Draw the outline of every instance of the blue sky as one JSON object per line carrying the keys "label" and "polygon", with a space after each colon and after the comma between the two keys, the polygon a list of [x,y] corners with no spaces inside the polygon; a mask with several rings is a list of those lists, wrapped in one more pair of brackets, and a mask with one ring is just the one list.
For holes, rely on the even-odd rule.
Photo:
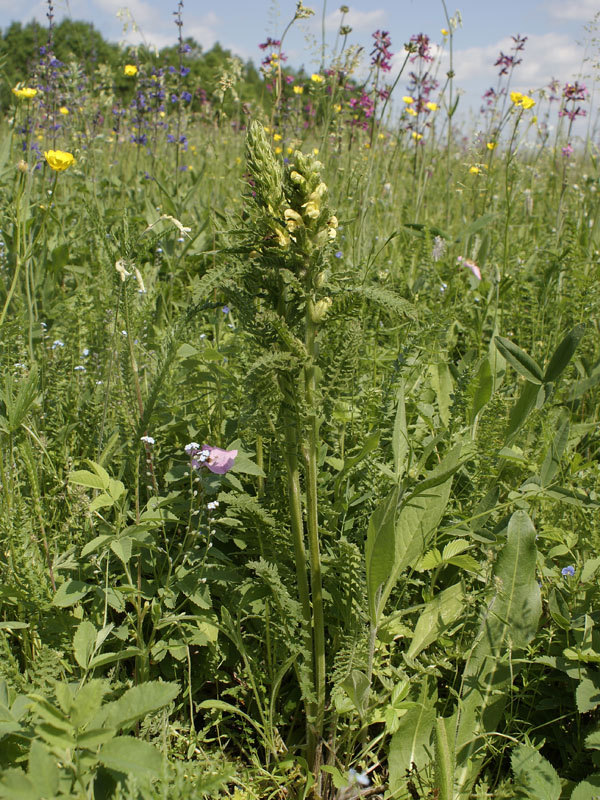
{"label": "blue sky", "polygon": [[[597,43],[595,52],[585,50],[585,25],[597,14],[600,23],[600,0],[463,0],[459,8],[462,20],[454,38],[456,84],[463,89],[462,108],[478,108],[481,93],[496,82],[497,69],[493,65],[500,50],[508,51],[513,33],[529,36],[522,62],[515,74],[513,88],[526,92],[545,85],[552,76],[563,82],[583,77],[588,86],[592,85],[590,62],[583,64],[584,53],[594,56],[596,63],[600,60]],[[277,39],[295,11],[296,0],[220,0],[217,4],[201,0],[185,0],[183,14],[185,35],[191,35],[207,49],[217,41],[244,58],[261,58],[257,45],[269,35]],[[173,43],[178,32],[172,20],[177,1],[153,0],[54,0],[56,19],[66,16],[90,21],[110,40],[121,42],[145,41],[158,47]],[[402,45],[413,33],[425,32],[436,42],[441,42],[440,29],[446,26],[441,0],[359,0],[348,4],[351,10],[345,21],[354,28],[349,40],[370,50],[371,33],[377,29],[389,30],[398,64],[402,58]],[[289,55],[289,63],[313,71],[319,64],[323,7],[323,0],[305,0],[305,4],[315,10],[315,16],[294,26],[285,41],[284,50]],[[0,28],[5,28],[13,19],[25,23],[34,17],[46,24],[46,2],[0,0]],[[339,2],[325,4],[325,25],[327,42],[333,47],[340,19]],[[448,1],[448,12],[453,17],[456,8]],[[138,31],[131,30],[131,20],[135,21]]]}

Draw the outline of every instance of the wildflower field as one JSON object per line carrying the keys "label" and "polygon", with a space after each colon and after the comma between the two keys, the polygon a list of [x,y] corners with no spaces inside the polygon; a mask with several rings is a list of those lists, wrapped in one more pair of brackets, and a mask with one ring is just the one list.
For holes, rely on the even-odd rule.
{"label": "wildflower field", "polygon": [[205,54],[185,34],[184,5],[178,2],[172,49],[110,48],[95,61],[76,49],[65,22],[29,29],[35,43],[16,76],[4,36],[0,172],[0,798],[35,800],[66,798],[292,800],[530,798],[537,800],[597,800],[600,796],[600,276],[599,132],[587,79],[514,91],[528,40],[515,34],[511,51],[497,56],[497,81],[472,124],[459,117],[451,54],[460,19],[440,11],[440,32],[409,36],[376,30],[370,53],[358,53],[342,5],[336,45],[313,73],[286,64],[285,35],[314,13],[299,1],[278,36],[260,44],[260,71],[218,48]]}

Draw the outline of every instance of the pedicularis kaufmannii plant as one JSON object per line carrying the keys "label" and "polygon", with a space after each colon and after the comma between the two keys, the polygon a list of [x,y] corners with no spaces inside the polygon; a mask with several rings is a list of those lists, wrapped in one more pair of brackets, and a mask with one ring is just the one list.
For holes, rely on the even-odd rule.
{"label": "pedicularis kaufmannii plant", "polygon": [[[317,491],[317,455],[319,438],[318,391],[318,332],[332,302],[327,293],[327,262],[338,224],[328,205],[328,188],[321,179],[322,165],[315,157],[296,152],[285,167],[274,156],[261,123],[253,122],[247,140],[247,158],[252,188],[249,264],[240,282],[248,294],[242,307],[252,314],[251,330],[266,346],[290,357],[285,368],[278,371],[277,379],[283,399],[281,410],[290,512],[290,526],[294,544],[298,589],[304,621],[306,647],[313,657],[309,669],[310,695],[305,690],[309,763],[318,761],[319,744],[323,733],[325,701],[325,645]],[[302,453],[305,490],[305,509],[302,508],[299,458]],[[310,581],[307,574],[305,538],[308,542]]]}

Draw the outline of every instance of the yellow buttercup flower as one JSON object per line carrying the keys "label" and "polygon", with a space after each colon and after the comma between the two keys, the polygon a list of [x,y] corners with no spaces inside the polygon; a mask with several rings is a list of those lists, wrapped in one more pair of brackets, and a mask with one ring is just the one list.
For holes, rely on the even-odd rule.
{"label": "yellow buttercup flower", "polygon": [[413,103],[414,103],[414,98],[410,96],[403,96],[403,99],[402,97],[403,102],[409,105]]}
{"label": "yellow buttercup flower", "polygon": [[137,75],[138,71],[138,69],[136,65],[128,64],[124,66],[124,73],[126,76],[133,77]]}
{"label": "yellow buttercup flower", "polygon": [[426,108],[431,111],[436,111],[438,108],[438,104],[434,102],[430,101],[425,104]]}
{"label": "yellow buttercup flower", "polygon": [[324,82],[324,78],[322,75],[315,73],[314,72],[311,76],[311,80],[315,83],[320,83]]}
{"label": "yellow buttercup flower", "polygon": [[315,147],[314,149],[313,147],[313,153],[315,156],[319,154],[319,149]]}
{"label": "yellow buttercup flower", "polygon": [[339,103],[334,105],[334,111],[337,113],[341,112],[342,108],[341,103],[340,105]]}
{"label": "yellow buttercup flower", "polygon": [[472,174],[479,174],[481,173],[481,169],[478,167],[474,165],[469,168],[469,173]]}
{"label": "yellow buttercup flower", "polygon": [[289,145],[286,149],[287,154],[289,155],[293,154],[294,150],[294,148],[290,146]]}
{"label": "yellow buttercup flower", "polygon": [[408,107],[406,110],[407,113],[412,116],[417,116],[417,111],[411,107]]}
{"label": "yellow buttercup flower", "polygon": [[274,141],[278,142],[279,141],[283,140],[281,139],[283,138],[281,134],[275,133],[273,137]]}
{"label": "yellow buttercup flower", "polygon": [[75,163],[74,156],[68,152],[57,150],[44,151],[44,156],[49,166],[55,171],[61,171],[65,170],[73,164]]}
{"label": "yellow buttercup flower", "polygon": [[487,149],[491,151],[495,149],[497,147],[497,143],[495,142],[487,142],[486,145]]}
{"label": "yellow buttercup flower", "polygon": [[68,108],[65,106],[61,106],[59,109],[59,113],[66,116],[67,115],[70,113]]}
{"label": "yellow buttercup flower", "polygon": [[18,98],[23,99],[31,99],[37,95],[38,89],[25,87],[26,88],[18,88],[16,87],[11,90]]}
{"label": "yellow buttercup flower", "polygon": [[282,153],[282,147],[280,146],[276,146],[274,153],[278,155]]}
{"label": "yellow buttercup flower", "polygon": [[533,98],[526,96],[524,96],[522,100],[521,104],[524,109],[529,109],[535,106],[536,102]]}
{"label": "yellow buttercup flower", "polygon": [[512,101],[514,105],[519,106],[525,109],[529,109],[533,107],[536,103],[534,99],[530,97],[519,92],[511,92],[510,96]]}
{"label": "yellow buttercup flower", "polygon": [[293,88],[293,92],[298,95],[302,94],[304,90],[303,86],[294,86]]}
{"label": "yellow buttercup flower", "polygon": [[441,32],[443,36],[447,36],[449,35],[449,31],[447,29],[443,28],[442,27]]}
{"label": "yellow buttercup flower", "polygon": [[420,133],[413,131],[412,134],[412,138],[418,141],[423,138],[423,135]]}

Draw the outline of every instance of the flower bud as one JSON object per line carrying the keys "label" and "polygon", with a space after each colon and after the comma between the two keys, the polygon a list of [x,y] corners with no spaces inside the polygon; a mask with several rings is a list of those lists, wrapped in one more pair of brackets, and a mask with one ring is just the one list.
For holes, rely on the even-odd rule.
{"label": "flower bud", "polygon": [[325,297],[315,303],[311,315],[313,322],[318,323],[322,322],[325,318],[333,302],[331,297]]}
{"label": "flower bud", "polygon": [[320,208],[317,202],[310,201],[302,206],[305,208],[305,215],[311,219],[315,219],[319,217],[320,213]]}
{"label": "flower bud", "polygon": [[302,218],[300,214],[294,210],[290,208],[285,210],[284,214],[284,218],[286,221],[286,226],[289,232],[292,233],[300,227],[303,226],[303,222]]}
{"label": "flower bud", "polygon": [[17,163],[17,170],[22,173],[27,173],[28,169],[28,166],[26,162],[22,159]]}

